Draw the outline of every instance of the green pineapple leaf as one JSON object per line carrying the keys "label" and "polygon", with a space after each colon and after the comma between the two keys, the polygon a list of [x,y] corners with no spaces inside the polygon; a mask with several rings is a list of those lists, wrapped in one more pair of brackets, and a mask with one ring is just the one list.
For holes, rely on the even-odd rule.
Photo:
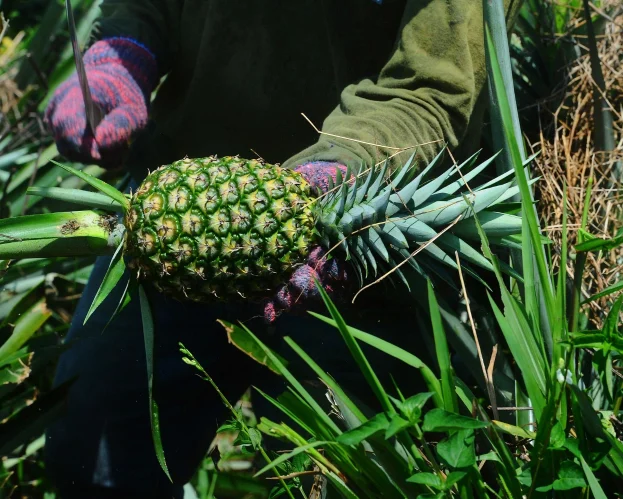
{"label": "green pineapple leaf", "polygon": [[152,434],[157,459],[166,476],[172,481],[165,458],[160,430],[159,411],[158,405],[153,396],[154,372],[154,347],[155,343],[154,338],[155,328],[151,308],[148,297],[142,284],[137,291],[139,291],[140,306],[143,328],[145,350],[148,381],[148,393]]}
{"label": "green pineapple leaf", "polygon": [[117,200],[107,195],[75,189],[71,189],[56,187],[29,187],[26,194],[37,196],[88,206],[95,209],[101,209],[111,211],[124,211],[123,205]]}
{"label": "green pineapple leaf", "polygon": [[130,205],[129,199],[122,193],[114,187],[99,179],[79,170],[52,160],[51,162],[69,172],[77,176],[102,193],[114,200],[123,207],[124,211],[128,209]]}
{"label": "green pineapple leaf", "polygon": [[91,316],[115,288],[125,273],[126,266],[123,256],[123,249],[124,245],[122,241],[119,245],[113,256],[109,267],[84,320],[85,325]]}

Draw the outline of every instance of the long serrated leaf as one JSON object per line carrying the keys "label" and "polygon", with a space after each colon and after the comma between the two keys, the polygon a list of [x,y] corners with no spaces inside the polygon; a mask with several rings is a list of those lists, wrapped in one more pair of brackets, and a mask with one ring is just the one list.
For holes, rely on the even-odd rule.
{"label": "long serrated leaf", "polygon": [[[478,216],[478,220],[487,237],[499,238],[521,233],[522,225],[522,217],[491,211],[481,211]],[[468,239],[480,239],[476,222],[473,217],[459,221],[451,230],[455,234]]]}
{"label": "long serrated leaf", "polygon": [[[439,190],[436,194],[436,196],[443,197],[447,197],[470,184],[468,183],[482,172],[497,158],[497,154],[489,158],[467,173],[463,174],[460,178],[444,187]],[[480,153],[480,151],[478,151],[457,168],[461,171],[465,166],[475,161]]]}
{"label": "long serrated leaf", "polygon": [[128,210],[130,202],[126,196],[114,187],[99,179],[67,165],[62,164],[51,159],[51,162],[72,174],[77,176],[102,193],[108,196],[122,206],[124,210]]}
{"label": "long serrated leaf", "polygon": [[108,269],[84,320],[83,325],[87,322],[91,316],[115,288],[124,274],[126,267],[123,255],[124,243],[121,243],[114,254]]}
{"label": "long serrated leaf", "polygon": [[493,204],[508,188],[508,184],[505,185],[495,186],[483,191],[476,192],[472,195],[466,194],[467,200],[462,196],[447,200],[435,202],[421,206],[419,210],[413,214],[423,221],[432,226],[438,226],[445,225],[453,221],[462,214],[466,218],[487,208]]}
{"label": "long serrated leaf", "polygon": [[123,211],[123,207],[115,200],[106,195],[77,189],[71,189],[56,187],[31,187],[27,189],[27,194],[37,196],[88,206],[94,209],[102,209],[112,211]]}
{"label": "long serrated leaf", "polygon": [[167,477],[172,481],[166,461],[164,453],[161,435],[159,415],[159,409],[153,395],[154,377],[154,362],[155,328],[151,308],[148,297],[142,285],[138,288],[139,294],[140,306],[143,329],[148,383],[149,410],[152,434],[152,437],[158,462]]}

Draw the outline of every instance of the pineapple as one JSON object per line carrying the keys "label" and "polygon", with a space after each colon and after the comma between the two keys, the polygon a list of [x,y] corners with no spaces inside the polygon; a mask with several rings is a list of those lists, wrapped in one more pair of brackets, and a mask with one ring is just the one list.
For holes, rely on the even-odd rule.
{"label": "pineapple", "polygon": [[314,240],[314,221],[310,186],[300,174],[274,166],[232,157],[184,159],[159,168],[147,177],[133,196],[125,221],[126,230],[125,251],[130,258],[129,266],[137,268],[142,276],[151,280],[159,290],[180,297],[199,301],[214,298],[238,296],[251,299],[263,296],[286,280],[296,266],[304,261]]}
{"label": "pineapple", "polygon": [[[0,259],[49,256],[74,256],[116,252],[111,266],[129,264],[134,276],[151,282],[156,288],[179,299],[198,301],[247,299],[254,300],[270,297],[299,264],[305,262],[312,246],[321,245],[331,254],[349,261],[360,286],[381,274],[409,285],[408,272],[453,281],[449,268],[456,268],[455,251],[467,271],[478,278],[474,266],[491,270],[491,263],[471,244],[481,244],[474,213],[493,246],[517,246],[516,236],[521,230],[521,217],[508,213],[510,205],[503,203],[519,191],[509,172],[472,190],[467,185],[493,161],[493,157],[477,166],[477,153],[462,164],[425,179],[440,161],[443,151],[421,172],[414,176],[411,158],[398,172],[390,172],[387,164],[329,178],[329,192],[318,196],[300,173],[262,162],[235,157],[184,159],[162,167],[149,174],[134,194],[125,195],[101,181],[64,165],[105,194],[78,192],[85,203],[105,209],[18,217],[0,221]],[[77,191],[53,188],[34,190],[30,193],[79,201]],[[110,208],[123,212],[123,224],[111,221]]]}

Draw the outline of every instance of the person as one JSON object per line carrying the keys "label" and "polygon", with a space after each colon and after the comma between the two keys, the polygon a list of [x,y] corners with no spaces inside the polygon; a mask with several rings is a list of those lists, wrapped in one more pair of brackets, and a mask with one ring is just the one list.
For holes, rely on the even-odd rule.
{"label": "person", "polygon": [[[253,2],[222,0],[103,0],[95,40],[83,57],[92,95],[106,115],[93,134],[87,125],[80,87],[75,74],[58,88],[45,113],[60,152],[69,159],[97,163],[109,169],[129,171],[136,186],[150,170],[186,156],[230,155],[253,156],[300,171],[318,185],[338,168],[374,164],[388,157],[392,168],[399,168],[414,149],[416,166],[427,163],[447,144],[455,157],[465,157],[478,146],[487,99],[482,0],[313,0]],[[279,379],[231,345],[217,320],[242,321],[279,352],[285,336],[291,336],[333,376],[356,392],[366,390],[336,331],[276,298],[267,309],[255,303],[204,305],[177,302],[151,293],[156,329],[154,396],[159,404],[163,445],[174,483],[169,482],[156,461],[149,422],[145,360],[139,304],[136,298],[108,325],[119,296],[111,296],[85,325],[84,317],[106,271],[109,259],[99,258],[84,292],[67,337],[68,347],[59,362],[55,383],[72,380],[65,414],[46,431],[46,466],[63,497],[182,497],[181,485],[188,481],[204,455],[224,412],[217,394],[182,361],[177,343],[182,342],[197,358],[231,401],[252,384],[280,389]],[[406,294],[373,290],[355,302],[339,304],[348,323],[399,344],[418,339],[413,302]],[[285,284],[284,290],[304,291],[300,309],[319,307],[313,299],[312,277],[325,277],[323,285],[339,287],[332,272],[319,276],[309,264],[302,276]],[[380,354],[367,350],[374,365],[388,373],[401,369]],[[519,0],[505,0],[508,27],[519,9]],[[312,123],[322,123],[320,136],[302,116],[303,112]],[[419,146],[396,155],[398,148]]]}

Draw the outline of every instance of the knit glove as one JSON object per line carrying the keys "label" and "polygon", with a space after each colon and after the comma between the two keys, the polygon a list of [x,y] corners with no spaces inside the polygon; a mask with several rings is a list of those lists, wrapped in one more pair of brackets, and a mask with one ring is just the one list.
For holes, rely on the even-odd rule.
{"label": "knit glove", "polygon": [[[264,310],[264,317],[267,323],[273,323],[281,313],[296,308],[304,307],[306,300],[320,297],[315,283],[316,279],[329,294],[334,293],[344,286],[347,278],[346,267],[345,263],[335,258],[328,258],[325,249],[319,246],[314,246],[311,251],[306,262],[295,270],[288,282],[279,289],[274,297],[266,303]],[[338,168],[345,175],[346,167],[338,163],[326,162],[311,162],[298,167],[294,170],[301,173],[314,189],[320,194],[327,192],[329,177],[335,179]]]}
{"label": "knit glove", "polygon": [[155,58],[147,48],[132,40],[125,38],[110,38],[94,43],[84,55],[84,64],[93,101],[103,110],[104,118],[96,128],[94,137],[87,124],[85,108],[77,74],[73,75],[56,90],[45,112],[45,119],[53,133],[59,152],[71,160],[96,163],[109,168],[118,166],[127,150],[133,134],[146,126],[148,119],[148,107],[151,93],[158,81],[158,72]]}

